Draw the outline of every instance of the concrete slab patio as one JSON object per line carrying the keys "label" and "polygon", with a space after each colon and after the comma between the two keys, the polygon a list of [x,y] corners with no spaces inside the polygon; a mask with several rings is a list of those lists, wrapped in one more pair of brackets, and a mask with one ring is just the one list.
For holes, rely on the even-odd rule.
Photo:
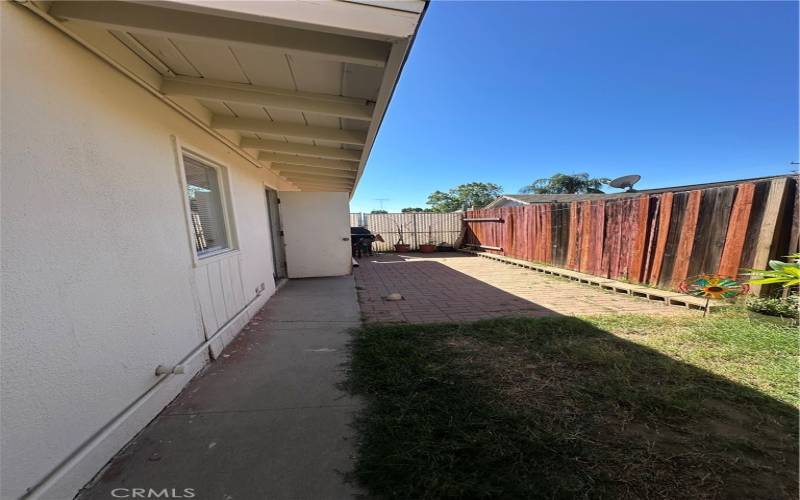
{"label": "concrete slab patio", "polygon": [[350,421],[360,404],[337,387],[346,357],[347,330],[360,324],[353,277],[292,280],[277,293],[217,360],[186,387],[179,397],[118,455],[96,481],[78,496],[82,499],[111,499],[114,488],[194,489],[197,499],[232,500],[268,499],[279,500],[334,500],[352,498],[358,491],[344,480],[343,473],[351,470],[352,448]]}
{"label": "concrete slab patio", "polygon": [[[662,303],[606,291],[527,269],[463,253],[436,253],[432,254],[378,254],[360,259],[359,266],[354,272],[363,319],[372,322],[402,322],[417,323],[469,321],[504,316],[582,315],[632,313],[665,315],[696,314],[685,309],[666,306]],[[394,291],[405,298],[401,301],[387,301],[383,298]]]}

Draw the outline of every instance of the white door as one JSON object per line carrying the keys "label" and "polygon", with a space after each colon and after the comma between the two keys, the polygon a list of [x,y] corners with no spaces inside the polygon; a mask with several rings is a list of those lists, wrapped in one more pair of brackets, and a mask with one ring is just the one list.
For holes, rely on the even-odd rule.
{"label": "white door", "polygon": [[348,275],[352,269],[349,217],[349,194],[337,192],[279,192],[280,210],[283,225],[288,278],[297,278]]}

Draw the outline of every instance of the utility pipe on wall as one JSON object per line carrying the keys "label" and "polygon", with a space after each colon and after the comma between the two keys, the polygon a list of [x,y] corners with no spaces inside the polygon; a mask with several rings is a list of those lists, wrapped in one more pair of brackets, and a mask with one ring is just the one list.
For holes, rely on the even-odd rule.
{"label": "utility pipe on wall", "polygon": [[263,291],[259,291],[244,307],[225,323],[210,337],[195,348],[175,365],[171,367],[159,365],[155,372],[159,379],[148,389],[85,441],[61,462],[38,483],[30,488],[21,498],[26,499],[37,499],[51,487],[79,462],[97,445],[115,430],[129,417],[145,404],[162,384],[174,374],[184,374],[184,366],[205,350],[211,343],[217,339],[228,326],[240,318],[261,295]]}

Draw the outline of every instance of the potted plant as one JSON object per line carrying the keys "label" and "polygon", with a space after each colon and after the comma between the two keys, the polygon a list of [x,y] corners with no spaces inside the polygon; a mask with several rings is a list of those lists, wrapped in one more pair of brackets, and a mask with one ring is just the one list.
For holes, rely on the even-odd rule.
{"label": "potted plant", "polygon": [[436,251],[437,247],[433,242],[432,235],[432,226],[429,225],[428,238],[427,242],[419,245],[420,252],[425,253],[432,253]]}
{"label": "potted plant", "polygon": [[396,224],[397,228],[398,235],[398,239],[394,246],[396,252],[410,252],[410,245],[404,243],[403,234],[402,228],[400,224]]}

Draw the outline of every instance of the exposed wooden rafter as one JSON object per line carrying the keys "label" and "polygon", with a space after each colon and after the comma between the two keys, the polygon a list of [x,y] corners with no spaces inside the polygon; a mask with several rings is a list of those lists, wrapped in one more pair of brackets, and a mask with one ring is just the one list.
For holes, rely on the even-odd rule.
{"label": "exposed wooden rafter", "polygon": [[262,151],[309,156],[319,158],[339,159],[344,160],[359,161],[361,157],[362,151],[358,150],[343,149],[285,142],[265,139],[258,139],[245,137],[240,140],[240,147],[255,149]]}
{"label": "exposed wooden rafter", "polygon": [[336,189],[347,190],[353,190],[353,184],[335,184],[316,182],[299,180],[289,181],[298,187],[303,188],[320,188],[332,190]]}
{"label": "exposed wooden rafter", "polygon": [[162,80],[161,91],[167,95],[187,96],[221,102],[231,102],[275,108],[368,121],[372,118],[373,105],[364,100],[323,94],[293,91],[282,89],[188,77],[169,77]]}
{"label": "exposed wooden rafter", "polygon": [[279,164],[272,164],[271,170],[281,173],[279,175],[314,175],[316,176],[354,180],[356,173],[355,171],[350,172],[325,169],[319,169],[307,167],[298,167],[293,165]]}
{"label": "exposed wooden rafter", "polygon": [[341,186],[353,186],[353,180],[331,178],[308,176],[286,176],[285,178],[291,182],[296,183],[301,183],[322,185]]}
{"label": "exposed wooden rafter", "polygon": [[358,162],[342,160],[335,160],[303,156],[292,155],[280,153],[271,153],[261,152],[258,156],[259,161],[266,161],[288,165],[315,167],[323,169],[336,170],[351,172],[357,171],[358,167]]}
{"label": "exposed wooden rafter", "polygon": [[310,126],[257,119],[243,118],[215,115],[212,120],[211,127],[217,129],[244,131],[291,137],[296,138],[314,139],[356,145],[364,145],[366,141],[366,133],[358,130],[345,130],[327,127]]}

